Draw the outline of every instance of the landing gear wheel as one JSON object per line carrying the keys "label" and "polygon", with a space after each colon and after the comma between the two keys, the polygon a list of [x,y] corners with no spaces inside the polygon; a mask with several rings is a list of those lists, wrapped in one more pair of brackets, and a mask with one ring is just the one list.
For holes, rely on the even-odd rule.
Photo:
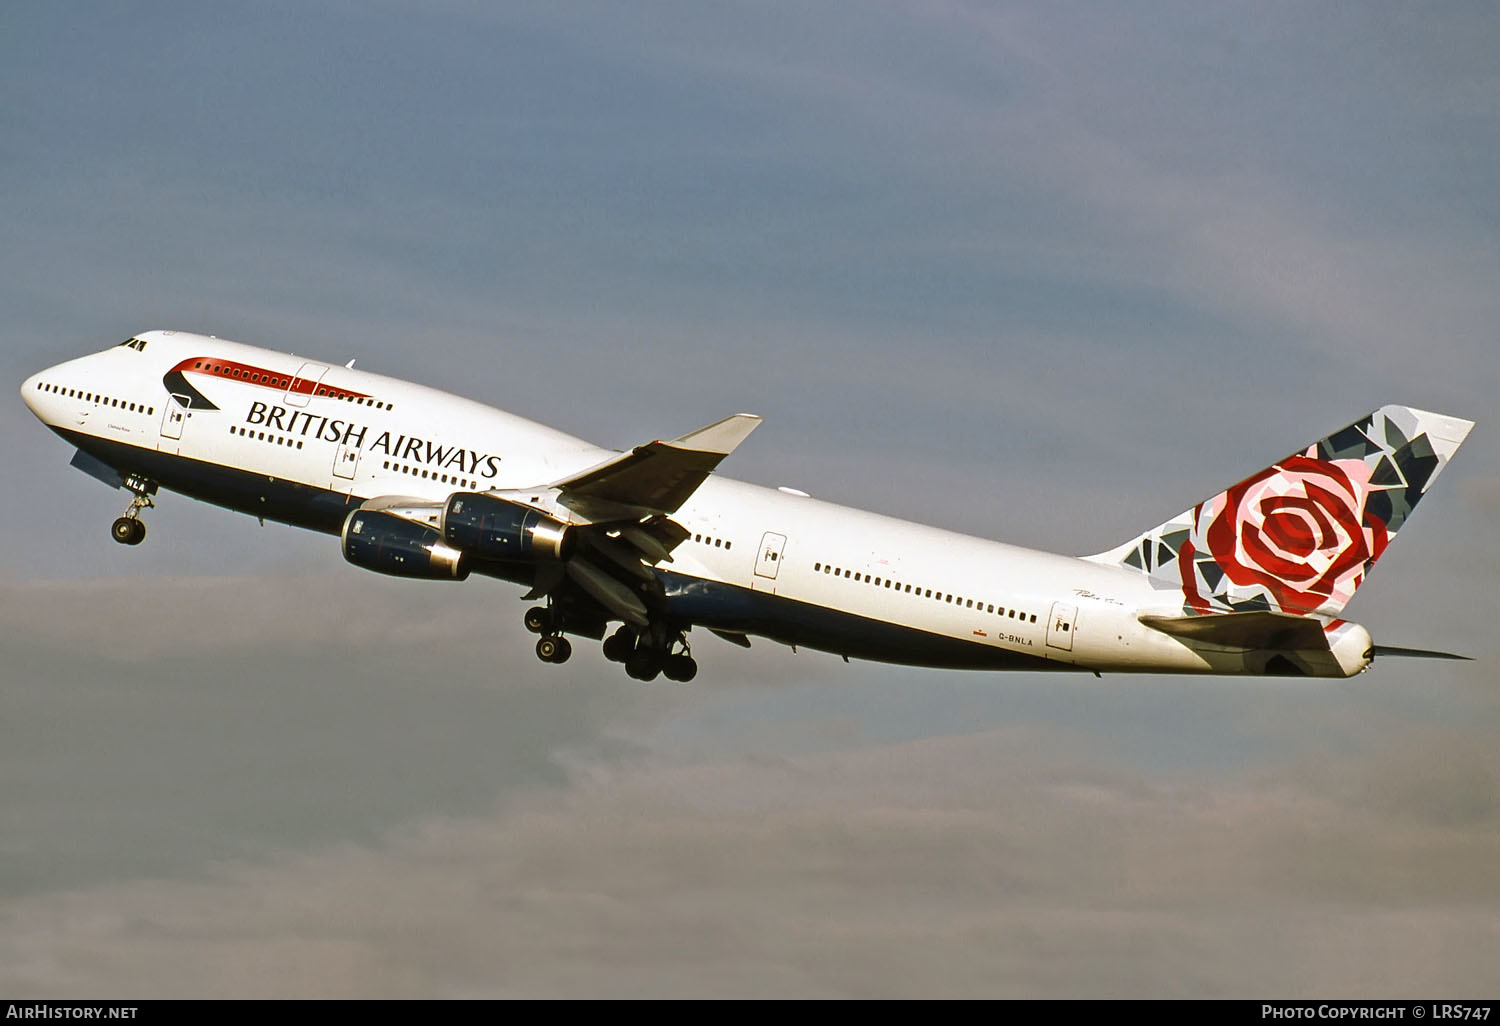
{"label": "landing gear wheel", "polygon": [[118,544],[137,545],[143,541],[146,533],[145,522],[139,519],[140,513],[146,509],[154,507],[155,503],[151,496],[157,491],[158,484],[135,474],[125,476],[122,485],[133,494],[133,498],[124,515],[114,521],[111,532],[113,538]]}
{"label": "landing gear wheel", "polygon": [[623,663],[627,662],[635,648],[636,640],[635,635],[626,628],[621,628],[603,642],[602,652],[606,659],[613,662]]}
{"label": "landing gear wheel", "polygon": [[649,649],[637,649],[628,659],[625,664],[627,675],[634,679],[645,681],[654,680],[660,673],[662,668],[661,661],[657,654]]}
{"label": "landing gear wheel", "polygon": [[132,517],[121,516],[114,521],[112,528],[112,537],[118,543],[130,545],[137,545],[145,538],[146,530],[144,522]]}
{"label": "landing gear wheel", "polygon": [[572,645],[565,637],[548,635],[539,639],[536,645],[536,653],[539,659],[546,663],[560,664],[568,660],[572,653]]}
{"label": "landing gear wheel", "polygon": [[553,625],[553,618],[550,610],[543,606],[529,608],[524,617],[524,624],[527,630],[533,633],[540,634],[548,633]]}
{"label": "landing gear wheel", "polygon": [[698,668],[696,662],[691,656],[684,654],[678,654],[666,657],[663,673],[669,680],[686,683],[695,678]]}

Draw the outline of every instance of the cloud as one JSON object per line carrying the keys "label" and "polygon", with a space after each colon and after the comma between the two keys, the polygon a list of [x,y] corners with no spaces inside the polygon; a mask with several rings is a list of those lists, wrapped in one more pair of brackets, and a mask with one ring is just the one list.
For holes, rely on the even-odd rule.
{"label": "cloud", "polygon": [[1482,989],[1489,977],[1500,899],[1495,807],[1472,805],[1434,819],[1422,789],[1389,792],[1424,755],[1447,753],[1425,776],[1438,791],[1496,784],[1497,759],[1485,745],[1453,745],[1453,735],[1430,736],[1404,760],[1342,759],[1261,780],[1152,779],[1040,751],[1076,752],[1078,739],[1019,729],[772,762],[594,767],[567,792],[514,800],[488,815],[418,820],[367,846],[342,845],[220,870],[201,882],[142,881],[10,902],[0,987],[38,995],[380,997],[874,997],[1415,996]]}

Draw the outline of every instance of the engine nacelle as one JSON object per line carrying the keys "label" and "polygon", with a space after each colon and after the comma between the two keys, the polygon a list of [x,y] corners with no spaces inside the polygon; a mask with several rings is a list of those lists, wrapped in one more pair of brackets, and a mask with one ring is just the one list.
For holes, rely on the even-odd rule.
{"label": "engine nacelle", "polygon": [[443,539],[450,545],[484,559],[518,561],[539,559],[565,560],[572,553],[576,540],[573,528],[547,515],[509,501],[480,493],[455,493],[447,499],[441,521]]}
{"label": "engine nacelle", "polygon": [[341,535],[343,552],[347,561],[365,569],[400,577],[446,580],[463,580],[470,574],[469,561],[466,554],[446,544],[437,530],[390,513],[371,510],[356,510],[346,518]]}

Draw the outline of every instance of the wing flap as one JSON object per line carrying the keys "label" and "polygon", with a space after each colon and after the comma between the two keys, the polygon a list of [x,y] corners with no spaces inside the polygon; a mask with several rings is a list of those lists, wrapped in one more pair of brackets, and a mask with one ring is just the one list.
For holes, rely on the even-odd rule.
{"label": "wing flap", "polygon": [[648,612],[644,604],[620,581],[586,562],[576,558],[562,565],[568,577],[615,616],[636,627],[646,627],[649,622]]}

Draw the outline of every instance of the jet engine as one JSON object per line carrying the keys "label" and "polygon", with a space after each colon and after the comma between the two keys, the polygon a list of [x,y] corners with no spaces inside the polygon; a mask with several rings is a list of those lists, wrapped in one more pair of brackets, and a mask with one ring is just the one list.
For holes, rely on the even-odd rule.
{"label": "jet engine", "polygon": [[444,543],[443,537],[436,529],[387,512],[357,509],[346,518],[341,535],[343,553],[348,562],[368,570],[400,577],[446,580],[463,580],[470,574],[469,559],[465,553]]}
{"label": "jet engine", "polygon": [[480,493],[455,493],[448,498],[441,517],[442,538],[449,545],[483,559],[506,561],[526,561],[546,559],[562,562],[568,559],[577,543],[574,528],[540,512],[506,500]]}

